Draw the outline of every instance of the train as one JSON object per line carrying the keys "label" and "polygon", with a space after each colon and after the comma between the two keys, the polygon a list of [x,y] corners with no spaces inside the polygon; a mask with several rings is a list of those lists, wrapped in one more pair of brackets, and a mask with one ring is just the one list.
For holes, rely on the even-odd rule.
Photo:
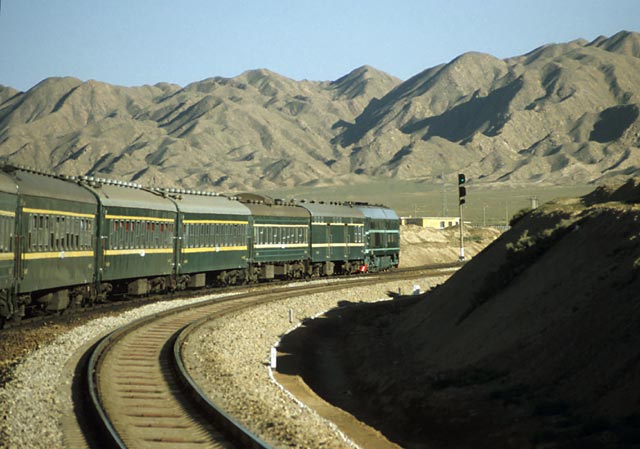
{"label": "train", "polygon": [[120,297],[125,298],[195,288],[244,284],[280,279],[293,279],[382,271],[397,268],[399,261],[399,218],[391,208],[360,202],[331,202],[277,199],[256,193],[231,195],[171,188],[144,187],[138,184],[92,177],[56,175],[0,162],[0,319],[2,323],[28,316],[63,312]]}

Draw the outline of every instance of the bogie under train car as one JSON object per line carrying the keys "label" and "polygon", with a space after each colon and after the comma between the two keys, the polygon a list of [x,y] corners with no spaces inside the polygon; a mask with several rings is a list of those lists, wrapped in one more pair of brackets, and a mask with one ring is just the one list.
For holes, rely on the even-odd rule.
{"label": "bogie under train car", "polygon": [[253,193],[229,197],[216,194],[169,189],[147,189],[135,184],[84,177],[79,178],[50,175],[8,165],[0,165],[0,322],[40,313],[54,313],[104,300],[110,295],[124,297],[191,288],[249,283],[278,278],[293,279],[391,269],[399,264],[399,220],[393,209],[361,203],[288,202]]}

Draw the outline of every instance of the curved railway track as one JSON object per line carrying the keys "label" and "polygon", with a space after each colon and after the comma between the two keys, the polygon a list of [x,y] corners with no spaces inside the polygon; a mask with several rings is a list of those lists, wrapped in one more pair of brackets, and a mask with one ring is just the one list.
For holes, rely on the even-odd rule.
{"label": "curved railway track", "polygon": [[266,293],[262,291],[245,293],[171,310],[139,320],[113,332],[96,345],[92,352],[86,369],[89,394],[90,426],[99,429],[99,447],[136,448],[174,447],[195,448],[221,448],[236,447],[265,448],[270,447],[235,421],[204,396],[182,367],[180,351],[184,333],[203,323],[243,309],[288,297],[317,293],[398,279],[405,279],[430,273],[439,274],[451,265],[433,267],[422,267],[416,270],[401,270],[382,276],[369,276],[359,279],[293,287],[277,287]]}

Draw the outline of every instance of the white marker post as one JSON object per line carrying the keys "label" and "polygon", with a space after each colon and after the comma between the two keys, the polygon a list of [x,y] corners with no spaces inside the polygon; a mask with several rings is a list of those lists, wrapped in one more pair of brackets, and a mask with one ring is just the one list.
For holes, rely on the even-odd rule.
{"label": "white marker post", "polygon": [[271,346],[270,359],[270,367],[275,370],[276,369],[277,361],[277,351],[275,346],[273,346],[272,348]]}

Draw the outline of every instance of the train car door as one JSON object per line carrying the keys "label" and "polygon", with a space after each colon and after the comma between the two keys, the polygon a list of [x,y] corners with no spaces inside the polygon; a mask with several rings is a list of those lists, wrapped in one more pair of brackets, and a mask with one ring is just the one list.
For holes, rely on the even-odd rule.
{"label": "train car door", "polygon": [[9,176],[1,175],[0,180],[0,323],[5,319],[13,316],[16,311],[16,293],[20,275],[20,253],[19,249],[20,241],[18,237],[19,231],[17,224],[19,212],[18,208],[19,200],[17,192],[17,187]]}

